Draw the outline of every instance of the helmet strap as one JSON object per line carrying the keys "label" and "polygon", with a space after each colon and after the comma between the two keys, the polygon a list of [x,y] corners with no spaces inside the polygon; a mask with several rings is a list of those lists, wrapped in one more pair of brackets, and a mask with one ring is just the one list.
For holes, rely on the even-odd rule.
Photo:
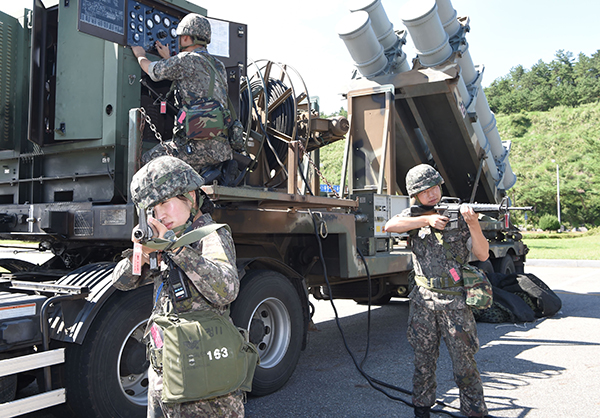
{"label": "helmet strap", "polygon": [[[207,47],[207,42],[196,37],[191,35],[182,35],[177,37],[178,41],[179,49],[180,51],[184,51],[190,48],[194,49],[199,46],[203,47]],[[181,42],[181,38],[184,36],[189,36],[193,42],[185,47],[182,47]]]}
{"label": "helmet strap", "polygon": [[195,194],[196,199],[193,198],[192,192],[188,192],[182,195],[191,202],[190,212],[190,216],[185,224],[178,227],[172,229],[178,237],[182,231],[188,232],[188,228],[191,226],[194,221],[196,216],[200,211],[199,209],[202,205],[204,201],[204,196],[203,198],[197,190]]}
{"label": "helmet strap", "polygon": [[[420,201],[417,194],[410,198],[410,200],[411,206],[415,204],[421,207],[425,208],[429,208],[433,209],[434,206],[430,206],[424,205]],[[442,188],[441,184],[437,186],[440,188],[440,192],[442,192]],[[414,204],[413,202],[414,199]]]}
{"label": "helmet strap", "polygon": [[205,47],[207,46],[207,42],[204,40],[200,39],[196,37],[192,37],[193,43],[191,44]]}

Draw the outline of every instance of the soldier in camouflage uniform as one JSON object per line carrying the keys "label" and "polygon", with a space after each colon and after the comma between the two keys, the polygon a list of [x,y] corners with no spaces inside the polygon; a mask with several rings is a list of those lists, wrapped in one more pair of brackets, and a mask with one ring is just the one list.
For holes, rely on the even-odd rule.
{"label": "soldier in camouflage uniform", "polygon": [[[209,101],[216,106],[228,110],[227,81],[225,68],[222,62],[209,54],[205,46],[211,42],[211,29],[209,21],[203,16],[191,13],[185,16],[178,25],[177,30],[180,52],[171,58],[168,47],[156,41],[157,52],[164,59],[154,62],[148,60],[144,49],[139,46],[132,46],[132,50],[143,70],[155,81],[172,80],[180,101],[179,106],[192,108],[199,103]],[[213,137],[186,137],[184,118],[180,122],[176,117],[173,140],[156,146],[142,157],[144,163],[161,155],[172,155],[177,156],[187,162],[200,172],[202,168],[232,159],[232,150],[226,133]]]}
{"label": "soldier in camouflage uniform", "polygon": [[[466,305],[464,289],[462,285],[462,263],[468,261],[470,250],[482,262],[488,258],[489,245],[481,230],[476,213],[468,205],[462,205],[458,229],[444,230],[449,219],[434,212],[420,216],[411,217],[409,208],[389,220],[385,226],[386,231],[399,233],[408,232],[413,256],[413,262],[416,285],[410,295],[410,306],[408,330],[408,339],[414,350],[413,402],[415,409],[415,417],[428,418],[436,396],[436,368],[441,337],[445,340],[452,360],[454,379],[459,388],[461,412],[467,416],[480,417],[487,415],[482,383],[474,357],[479,348],[476,325],[471,309]],[[412,204],[433,208],[441,199],[443,179],[438,172],[429,165],[421,164],[408,171],[406,178],[406,185]]]}
{"label": "soldier in camouflage uniform", "polygon": [[[147,220],[159,237],[172,240],[190,230],[214,223],[210,214],[215,207],[201,189],[204,180],[185,162],[170,156],[163,156],[151,161],[134,175],[131,186],[132,199],[139,209],[153,208],[156,219],[151,217]],[[186,275],[191,298],[176,303],[175,307],[179,313],[194,310],[210,310],[221,315],[228,315],[228,306],[237,296],[239,288],[235,249],[231,235],[226,228],[220,228],[198,241],[169,252],[170,258]],[[170,418],[207,417],[239,418],[244,416],[243,394],[239,391],[209,400],[166,405],[161,402],[162,386],[162,372],[151,366],[149,370],[148,418],[166,417]],[[161,313],[173,302],[169,295],[169,285],[162,284],[169,271],[168,265],[162,260],[157,270],[151,270],[148,263],[150,253],[154,251],[144,245],[142,275],[132,275],[131,249],[126,251],[123,259],[117,265],[113,274],[113,285],[121,290],[130,290],[153,282],[155,298],[153,314]],[[156,344],[152,337],[149,344]],[[155,330],[149,329],[151,337]],[[157,327],[154,323],[148,327]]]}

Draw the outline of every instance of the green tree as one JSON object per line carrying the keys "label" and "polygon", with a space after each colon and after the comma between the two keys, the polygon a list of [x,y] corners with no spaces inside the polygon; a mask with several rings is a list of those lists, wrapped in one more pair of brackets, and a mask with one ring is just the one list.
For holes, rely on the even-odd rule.
{"label": "green tree", "polygon": [[348,114],[347,110],[342,107],[340,107],[340,109],[335,113],[329,115],[326,117],[331,117],[340,116],[347,117],[348,115]]}
{"label": "green tree", "polygon": [[550,64],[540,60],[528,70],[521,65],[514,66],[508,74],[493,81],[485,91],[491,109],[496,113],[510,114],[525,111],[546,111],[557,106],[566,106],[573,107],[583,104],[597,102],[600,98],[600,49],[589,58],[581,52],[575,60],[573,53],[563,50],[558,50]]}
{"label": "green tree", "polygon": [[574,75],[578,98],[579,96],[579,104],[590,103],[597,101],[600,97],[600,51],[598,51],[588,58],[585,54],[580,53],[577,61],[574,66]]}
{"label": "green tree", "polygon": [[559,164],[561,220],[564,224],[572,226],[591,225],[600,225],[600,162],[598,158],[600,154],[600,103],[594,103],[577,107],[559,106],[545,112],[522,112],[518,114],[497,116],[498,129],[503,140],[511,140],[512,144],[510,159],[511,165],[519,180],[510,191],[511,196],[517,205],[531,205],[536,208],[530,217],[534,224],[545,214],[557,215],[557,205],[556,164]]}
{"label": "green tree", "polygon": [[538,224],[539,228],[545,231],[557,230],[560,228],[560,224],[556,216],[547,214],[541,217],[540,220]]}

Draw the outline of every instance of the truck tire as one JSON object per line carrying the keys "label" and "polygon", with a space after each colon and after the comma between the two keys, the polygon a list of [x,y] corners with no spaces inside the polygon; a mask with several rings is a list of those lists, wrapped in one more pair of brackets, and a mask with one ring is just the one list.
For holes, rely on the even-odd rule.
{"label": "truck tire", "polygon": [[267,270],[252,270],[246,274],[241,284],[238,297],[231,305],[231,317],[236,325],[250,330],[250,341],[257,346],[260,357],[260,363],[256,369],[252,386],[252,394],[258,396],[266,395],[274,392],[283,386],[291,376],[297,364],[302,347],[304,326],[301,301],[298,293],[292,284],[286,277],[279,273]]}
{"label": "truck tire", "polygon": [[117,291],[108,299],[95,318],[86,336],[82,345],[73,344],[66,349],[65,370],[68,408],[78,417],[119,417],[128,418],[145,417],[147,408],[148,370],[148,363],[146,359],[146,347],[142,340],[145,327],[151,312],[153,286],[144,286],[128,292]]}
{"label": "truck tire", "polygon": [[516,268],[513,260],[511,256],[508,254],[503,257],[499,259],[495,260],[494,267],[495,271],[499,273],[507,275],[511,274],[516,273]]}
{"label": "truck tire", "polygon": [[11,401],[15,399],[17,386],[17,374],[13,375],[5,376],[0,377],[0,403],[3,403]]}
{"label": "truck tire", "polygon": [[485,272],[488,277],[492,274],[494,273],[494,268],[492,262],[488,259],[489,260],[481,261],[477,261],[473,263],[474,265],[480,269]]}

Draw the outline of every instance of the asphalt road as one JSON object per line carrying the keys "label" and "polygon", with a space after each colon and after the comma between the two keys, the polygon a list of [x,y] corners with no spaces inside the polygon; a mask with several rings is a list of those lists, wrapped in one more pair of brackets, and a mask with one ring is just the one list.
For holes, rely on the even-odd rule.
{"label": "asphalt road", "polygon": [[[486,400],[491,417],[557,418],[562,417],[600,417],[600,384],[597,376],[600,370],[600,263],[588,263],[591,267],[573,267],[573,262],[540,261],[526,267],[526,272],[535,274],[553,289],[561,298],[563,307],[557,315],[533,323],[507,324],[478,323],[478,330],[481,348],[476,357],[483,381]],[[317,329],[310,332],[308,347],[302,354],[295,372],[287,384],[279,391],[266,397],[249,399],[246,408],[246,417],[412,417],[412,410],[399,401],[393,400],[373,388],[357,370],[345,347],[329,301],[313,301],[316,309],[314,320]],[[390,304],[372,309],[369,353],[363,368],[373,378],[410,390],[412,374],[412,351],[406,339],[408,304],[405,300],[393,300]],[[367,308],[352,301],[335,300],[335,304],[340,316],[340,322],[348,344],[360,364],[363,359],[367,345]],[[442,348],[438,365],[438,400],[458,408],[458,392],[452,377],[451,363],[446,349]],[[410,397],[387,389],[394,396]],[[460,416],[455,409],[444,409]]]}
{"label": "asphalt road", "polygon": [[[600,371],[600,283],[600,262],[532,261],[526,267],[526,272],[535,274],[560,296],[564,307],[557,315],[531,323],[507,324],[478,323],[478,331],[481,348],[476,357],[483,380],[487,404],[492,417],[547,418],[600,417],[600,384],[597,376]],[[312,300],[316,310],[314,318],[315,329],[310,331],[308,347],[301,355],[298,366],[288,383],[276,393],[260,398],[249,397],[246,407],[246,418],[328,417],[412,417],[412,409],[372,388],[356,368],[344,345],[330,302]],[[373,378],[410,390],[412,374],[412,351],[406,339],[408,304],[407,300],[395,299],[386,306],[372,308],[368,356],[362,368]],[[362,363],[367,347],[367,307],[350,301],[336,300],[335,304],[346,341],[358,362]],[[452,378],[451,364],[447,351],[443,346],[438,364],[438,399],[453,407],[458,408],[458,391]],[[27,415],[31,418],[52,418],[46,411]],[[407,395],[386,389],[390,395],[410,399]],[[459,417],[457,409],[444,408]]]}

